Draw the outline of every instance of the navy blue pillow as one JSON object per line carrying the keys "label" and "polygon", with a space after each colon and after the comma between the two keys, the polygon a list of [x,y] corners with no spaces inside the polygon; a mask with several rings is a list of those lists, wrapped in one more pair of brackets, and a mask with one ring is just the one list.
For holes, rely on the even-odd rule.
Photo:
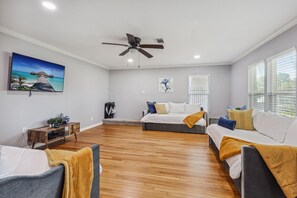
{"label": "navy blue pillow", "polygon": [[236,121],[234,120],[224,119],[226,118],[220,117],[219,122],[218,120],[218,125],[226,128],[231,130],[235,130],[234,129],[236,125]]}
{"label": "navy blue pillow", "polygon": [[147,103],[148,109],[151,114],[155,114],[156,113],[156,109],[155,106],[156,102],[151,102],[147,101]]}

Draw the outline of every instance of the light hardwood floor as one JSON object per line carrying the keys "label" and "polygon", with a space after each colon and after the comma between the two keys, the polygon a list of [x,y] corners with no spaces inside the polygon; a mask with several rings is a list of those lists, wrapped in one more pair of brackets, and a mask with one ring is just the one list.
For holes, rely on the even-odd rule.
{"label": "light hardwood floor", "polygon": [[166,197],[170,198],[219,197],[240,197],[228,175],[224,170],[221,164],[219,164],[212,150],[208,145],[208,139],[207,135],[177,133],[168,132],[142,131],[141,127],[134,126],[102,125],[78,134],[78,141],[74,142],[74,137],[70,137],[66,143],[54,148],[70,150],[76,150],[96,143],[101,145],[101,163],[103,168],[103,172],[101,176],[101,197],[142,198],[161,198]]}

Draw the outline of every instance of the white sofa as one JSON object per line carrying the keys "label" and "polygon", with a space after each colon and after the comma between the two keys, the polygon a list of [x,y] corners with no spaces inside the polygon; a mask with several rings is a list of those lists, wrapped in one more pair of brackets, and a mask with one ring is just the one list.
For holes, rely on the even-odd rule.
{"label": "white sofa", "polygon": [[189,128],[184,124],[183,120],[189,115],[201,111],[201,105],[197,104],[175,103],[170,102],[168,103],[156,103],[159,104],[164,104],[166,108],[167,113],[165,114],[149,113],[148,110],[143,111],[143,116],[141,120],[143,128],[143,130],[147,130],[170,131],[179,132],[200,133],[205,133],[206,129],[207,121],[206,113],[204,117],[205,118],[200,119],[193,127],[194,128]]}
{"label": "white sofa", "polygon": [[[223,137],[226,136],[238,138],[244,140],[261,144],[280,145],[290,145],[297,146],[297,119],[295,118],[282,116],[271,113],[257,112],[253,114],[253,124],[255,131],[240,130],[236,129],[233,131],[215,124],[213,124],[208,127],[206,132],[209,136],[210,144],[214,147],[216,151],[219,151],[221,142]],[[251,165],[253,162],[246,159],[244,157],[243,149],[241,154],[232,157],[225,160],[226,163],[229,170],[230,177],[234,180],[242,194],[243,197],[259,197],[264,196],[269,197],[270,193],[275,191],[280,194],[279,197],[282,197],[280,187],[273,181],[267,181],[273,184],[263,184],[263,180],[261,178],[257,179],[257,167],[247,167],[249,162]],[[250,175],[245,175],[243,178],[243,173],[245,173],[244,167],[255,172],[249,172]],[[277,185],[273,188],[269,185]],[[249,181],[249,177],[253,182]],[[261,183],[257,186],[257,182]],[[254,157],[255,160],[258,157]],[[248,196],[252,192],[254,193]],[[264,166],[266,166],[264,162]]]}

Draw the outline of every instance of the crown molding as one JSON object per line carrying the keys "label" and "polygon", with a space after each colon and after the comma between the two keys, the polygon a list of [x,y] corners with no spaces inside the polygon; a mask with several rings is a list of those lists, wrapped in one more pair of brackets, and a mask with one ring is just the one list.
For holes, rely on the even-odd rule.
{"label": "crown molding", "polygon": [[144,66],[140,66],[140,68],[137,67],[139,66],[133,65],[134,66],[118,67],[110,67],[109,70],[122,70],[139,69],[155,69],[172,68],[178,68],[195,67],[213,66],[230,66],[231,64],[231,62],[215,62],[213,63],[205,63],[185,64],[167,65],[162,65]]}
{"label": "crown molding", "polygon": [[293,19],[293,20],[286,24],[281,27],[270,35],[265,39],[254,46],[248,50],[244,53],[237,57],[232,61],[231,60],[231,64],[233,64],[243,58],[251,53],[262,46],[275,38],[281,34],[285,32],[297,24],[297,17]]}
{"label": "crown molding", "polygon": [[42,47],[56,52],[62,54],[79,60],[105,69],[109,69],[110,68],[104,65],[100,64],[82,57],[61,49],[49,44],[38,40],[25,35],[19,33],[4,27],[0,26],[0,32],[8,35],[25,41]]}

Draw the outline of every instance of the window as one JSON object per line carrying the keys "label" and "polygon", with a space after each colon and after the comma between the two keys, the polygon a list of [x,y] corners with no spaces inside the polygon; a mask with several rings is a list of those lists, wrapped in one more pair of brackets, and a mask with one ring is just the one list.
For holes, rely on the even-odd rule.
{"label": "window", "polygon": [[275,112],[279,114],[294,116],[296,115],[296,49],[291,49],[284,52],[269,58],[265,61],[260,62],[249,67],[248,75],[249,85],[248,92],[249,90],[249,103],[250,107],[258,110]]}
{"label": "window", "polygon": [[205,111],[208,111],[209,109],[209,75],[190,75],[189,78],[189,103],[192,104],[201,104]]}
{"label": "window", "polygon": [[249,107],[263,111],[264,111],[265,104],[264,106],[265,88],[265,63],[266,62],[262,61],[261,62],[254,64],[249,67],[248,76],[248,81],[249,81],[248,85],[249,103]]}

